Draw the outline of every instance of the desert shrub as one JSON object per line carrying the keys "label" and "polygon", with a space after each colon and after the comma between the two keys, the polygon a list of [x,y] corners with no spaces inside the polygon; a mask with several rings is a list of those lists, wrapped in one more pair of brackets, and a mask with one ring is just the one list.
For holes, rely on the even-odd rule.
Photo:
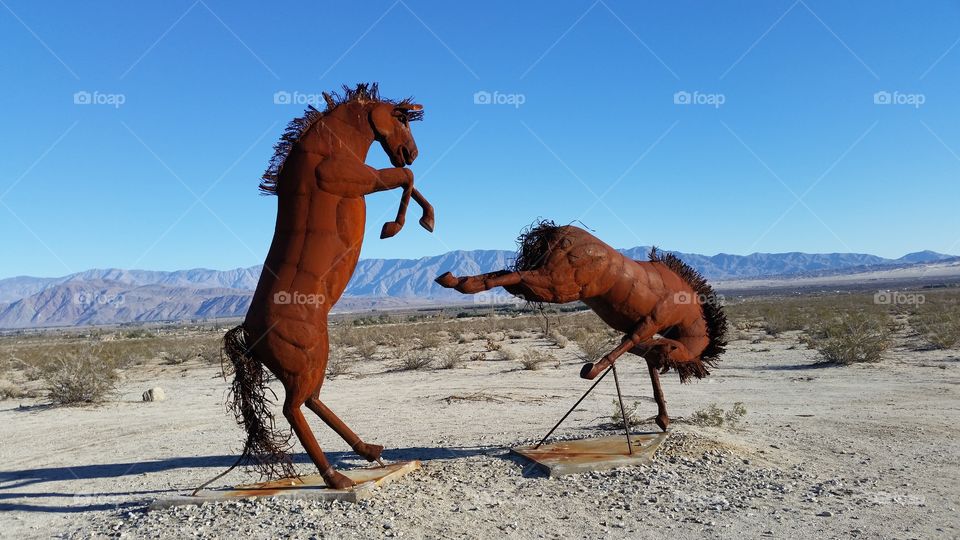
{"label": "desert shrub", "polygon": [[808,345],[820,352],[825,361],[844,365],[854,363],[879,362],[882,355],[890,346],[888,323],[889,317],[885,314],[860,311],[851,312],[843,312],[828,318],[817,324],[810,330],[806,339]]}
{"label": "desert shrub", "polygon": [[772,336],[777,336],[783,332],[799,330],[803,330],[806,326],[803,314],[794,306],[786,304],[784,305],[766,305],[761,308],[760,312],[763,320],[762,327],[766,333]]}
{"label": "desert shrub", "polygon": [[516,361],[519,357],[518,353],[512,349],[506,348],[499,351],[499,352],[503,360],[510,361]]}
{"label": "desert shrub", "polygon": [[73,351],[64,351],[48,365],[44,368],[42,378],[47,397],[54,405],[68,405],[103,402],[115,392],[118,378],[116,370],[112,364],[101,359],[97,354],[97,347],[80,347]]}
{"label": "desert shrub", "polygon": [[398,370],[403,371],[419,370],[429,368],[434,360],[433,352],[422,349],[410,349],[403,352],[399,358]]}
{"label": "desert shrub", "polygon": [[469,358],[472,361],[484,361],[488,358],[486,358],[486,354],[483,352],[479,352],[477,353],[471,354]]}
{"label": "desert shrub", "polygon": [[425,350],[435,349],[441,346],[444,342],[443,336],[441,336],[438,332],[434,331],[421,330],[416,339],[418,348]]}
{"label": "desert shrub", "polygon": [[908,320],[910,324],[930,346],[940,349],[947,349],[955,347],[960,343],[960,306],[945,304],[920,305],[913,314],[911,313]]}
{"label": "desert shrub", "polygon": [[511,330],[507,332],[507,337],[512,340],[517,340],[522,339],[526,336],[525,335],[522,331],[516,330]]}
{"label": "desert shrub", "polygon": [[[644,419],[639,416],[638,411],[641,407],[642,403],[636,400],[631,407],[624,404],[624,407],[628,424],[631,426],[641,423]],[[619,426],[623,426],[623,415],[621,410],[619,401],[616,397],[612,400],[614,411],[610,418],[612,424]]]}
{"label": "desert shrub", "polygon": [[556,358],[552,354],[536,349],[527,349],[521,354],[520,363],[523,370],[538,370],[545,364],[549,362],[556,362]]}
{"label": "desert shrub", "polygon": [[552,329],[547,335],[547,339],[560,349],[566,348],[569,342],[568,338],[555,329]]}
{"label": "desert shrub", "polygon": [[493,352],[501,350],[502,346],[501,344],[493,340],[488,338],[486,341],[485,346],[487,352]]}
{"label": "desert shrub", "polygon": [[24,392],[21,387],[10,381],[4,379],[0,379],[0,400],[11,399],[16,399],[24,396]]}
{"label": "desert shrub", "polygon": [[729,411],[725,411],[716,404],[712,404],[693,413],[690,418],[689,422],[696,425],[712,427],[728,427],[735,428],[746,414],[746,409],[742,402],[735,402]]}
{"label": "desert shrub", "polygon": [[583,332],[576,335],[574,340],[582,352],[578,355],[580,359],[586,362],[592,362],[597,360],[611,351],[614,347],[613,341],[608,334],[599,332]]}
{"label": "desert shrub", "polygon": [[459,347],[451,347],[441,353],[438,367],[441,369],[451,369],[459,367],[464,363],[463,352]]}
{"label": "desert shrub", "polygon": [[360,340],[354,348],[354,351],[361,360],[368,361],[372,361],[377,359],[378,344],[373,340]]}
{"label": "desert shrub", "polygon": [[343,350],[339,348],[332,348],[329,352],[326,373],[327,377],[332,379],[342,375],[346,375],[350,370],[350,363],[347,356]]}

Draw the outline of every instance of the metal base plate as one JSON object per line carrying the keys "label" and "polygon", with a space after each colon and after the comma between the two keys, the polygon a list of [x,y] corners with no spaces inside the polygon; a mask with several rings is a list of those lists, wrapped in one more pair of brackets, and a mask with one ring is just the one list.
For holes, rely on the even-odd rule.
{"label": "metal base plate", "polygon": [[510,451],[529,460],[538,468],[550,477],[586,472],[607,470],[632,465],[648,465],[652,463],[656,450],[667,437],[668,433],[639,433],[631,435],[633,454],[629,452],[625,435],[620,435],[591,439],[561,441],[543,445],[536,449],[531,446],[514,448]]}
{"label": "metal base plate", "polygon": [[202,490],[194,496],[182,496],[159,499],[151,503],[150,510],[182,505],[198,505],[207,502],[217,502],[264,497],[282,497],[318,500],[339,500],[349,502],[354,502],[371,497],[376,488],[399,478],[420,467],[420,461],[403,461],[381,467],[363,468],[339,471],[358,485],[345,489],[332,489],[327,487],[320,475],[310,475],[297,478],[288,478],[279,480],[239,486],[230,490]]}

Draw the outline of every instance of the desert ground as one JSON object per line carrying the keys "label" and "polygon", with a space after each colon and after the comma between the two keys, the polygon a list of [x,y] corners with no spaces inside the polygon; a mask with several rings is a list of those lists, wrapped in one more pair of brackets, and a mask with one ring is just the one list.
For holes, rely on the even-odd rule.
{"label": "desert ground", "polygon": [[[662,376],[673,425],[653,464],[549,479],[508,454],[509,447],[538,441],[591,383],[577,377],[581,363],[614,340],[590,313],[558,312],[542,314],[491,309],[485,316],[426,316],[345,318],[334,323],[334,359],[321,398],[364,439],[385,446],[385,460],[421,459],[423,467],[357,504],[267,498],[147,511],[154,499],[186,494],[233,463],[244,436],[224,407],[228,386],[216,357],[216,340],[225,328],[200,325],[9,334],[0,338],[4,398],[0,403],[0,535],[11,538],[88,537],[167,538],[202,537],[243,538],[492,538],[655,538],[948,538],[960,536],[960,443],[958,439],[960,359],[956,338],[958,289],[930,293],[926,306],[879,306],[870,294],[830,298],[764,298],[730,306],[730,344],[721,364],[706,379],[681,386],[674,373]],[[556,432],[558,438],[582,438],[622,433],[613,420],[615,389],[608,377]],[[650,381],[643,360],[627,355],[619,361],[620,377],[637,432],[656,430]],[[307,413],[319,441],[338,468],[366,466],[336,434]],[[63,395],[90,374],[111,383],[104,394],[67,403]],[[227,487],[258,479],[236,470],[216,483]],[[154,386],[162,388],[167,399],[145,403],[140,395]],[[298,445],[295,458],[302,473],[316,472]],[[68,371],[78,361],[86,372]]]}

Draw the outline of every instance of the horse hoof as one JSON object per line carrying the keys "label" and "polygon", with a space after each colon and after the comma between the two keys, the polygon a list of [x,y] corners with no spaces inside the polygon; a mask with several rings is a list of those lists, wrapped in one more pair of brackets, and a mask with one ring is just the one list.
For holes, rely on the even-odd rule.
{"label": "horse hoof", "polygon": [[402,227],[399,223],[395,222],[386,222],[383,226],[381,231],[380,238],[383,239],[389,238],[394,236],[400,231]]}
{"label": "horse hoof", "polygon": [[451,272],[447,272],[439,276],[434,281],[445,288],[453,288],[460,282]]}
{"label": "horse hoof", "polygon": [[581,369],[580,377],[584,379],[591,380],[596,377],[596,373],[593,372],[595,367],[594,363],[585,363]]}
{"label": "horse hoof", "polygon": [[423,216],[419,221],[420,225],[425,229],[430,232],[434,232],[434,225],[435,225],[433,216]]}
{"label": "horse hoof", "polygon": [[658,415],[655,420],[656,424],[660,427],[663,432],[667,432],[667,429],[670,423],[669,417],[665,415]]}
{"label": "horse hoof", "polygon": [[379,461],[383,450],[384,446],[364,443],[360,443],[355,451],[368,462]]}
{"label": "horse hoof", "polygon": [[335,471],[332,471],[329,477],[324,477],[324,480],[327,486],[333,489],[346,489],[354,486],[355,484],[351,479],[342,474]]}

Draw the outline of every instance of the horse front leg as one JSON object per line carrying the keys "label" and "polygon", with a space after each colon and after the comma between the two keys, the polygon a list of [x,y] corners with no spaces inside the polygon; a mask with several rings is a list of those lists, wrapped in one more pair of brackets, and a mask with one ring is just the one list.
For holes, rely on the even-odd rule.
{"label": "horse front leg", "polygon": [[656,333],[657,329],[656,325],[649,319],[645,319],[635,327],[634,331],[624,337],[620,345],[597,362],[593,363],[589,362],[584,364],[581,370],[580,376],[585,379],[592,380],[603,371],[614,363],[623,354],[644,344]]}
{"label": "horse front leg", "polygon": [[421,206],[423,213],[419,223],[424,228],[432,233],[434,226],[434,212],[433,208],[426,199],[414,186],[413,172],[406,168],[388,168],[375,171],[379,178],[378,184],[374,187],[372,192],[382,191],[399,187],[403,189],[395,221],[384,223],[380,235],[381,239],[389,238],[396,235],[402,228],[405,223],[405,217],[411,197]]}

